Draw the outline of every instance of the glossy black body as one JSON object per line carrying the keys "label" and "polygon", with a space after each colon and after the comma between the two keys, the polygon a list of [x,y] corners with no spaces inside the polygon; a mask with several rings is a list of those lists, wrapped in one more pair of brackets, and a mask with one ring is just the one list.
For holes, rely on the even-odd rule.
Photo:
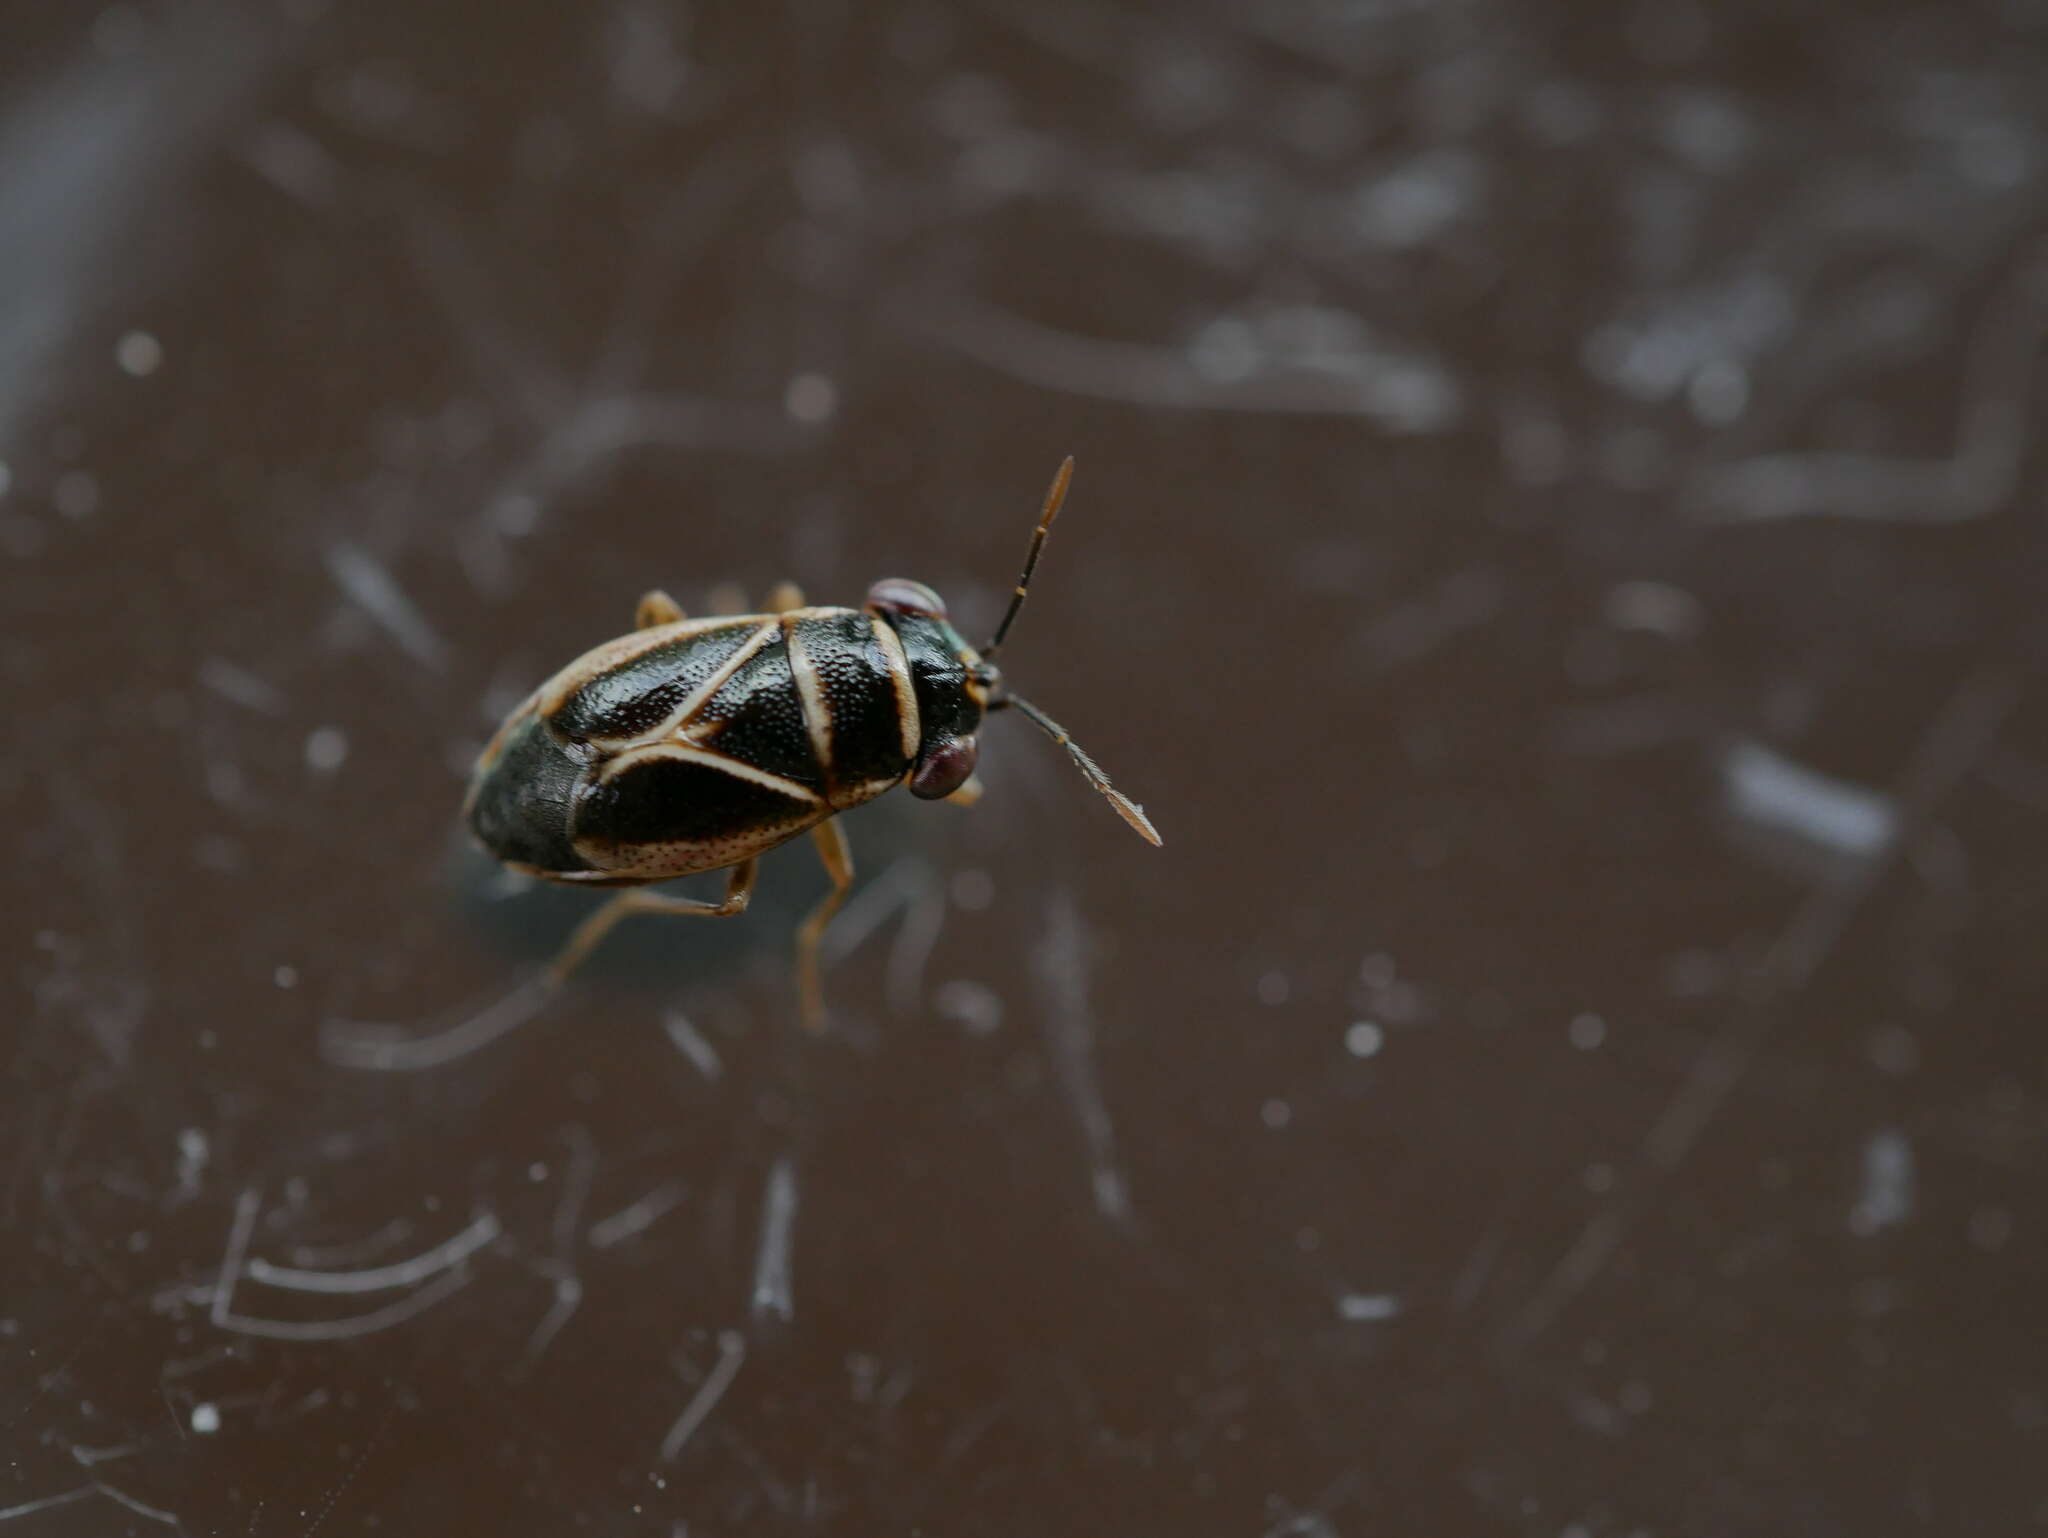
{"label": "glossy black body", "polygon": [[980,723],[985,699],[973,653],[944,617],[870,605],[869,609],[817,608],[662,625],[608,642],[562,670],[513,713],[478,762],[465,808],[469,826],[499,859],[545,879],[596,885],[635,884],[736,864],[902,782],[935,753],[958,756]]}

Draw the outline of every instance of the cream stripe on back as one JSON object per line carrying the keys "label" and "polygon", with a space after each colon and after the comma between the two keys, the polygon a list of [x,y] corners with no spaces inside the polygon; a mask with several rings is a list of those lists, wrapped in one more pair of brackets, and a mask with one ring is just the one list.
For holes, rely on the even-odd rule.
{"label": "cream stripe on back", "polygon": [[742,667],[773,640],[780,627],[778,619],[770,617],[733,655],[691,693],[658,727],[643,735],[642,740],[657,741],[673,736],[686,736],[691,719]]}
{"label": "cream stripe on back", "polygon": [[708,616],[626,633],[598,646],[563,667],[537,690],[533,703],[542,716],[553,716],[570,697],[604,671],[608,671],[659,645],[745,623],[759,623],[759,616]]}
{"label": "cream stripe on back", "polygon": [[886,656],[888,669],[896,695],[905,758],[916,759],[921,741],[921,723],[906,652],[894,628],[881,618],[870,615],[875,635]]}
{"label": "cream stripe on back", "polygon": [[649,746],[634,753],[619,756],[606,765],[599,783],[642,766],[652,759],[698,763],[774,790],[790,799],[813,806],[825,805],[824,798],[816,791],[796,781],[757,768],[742,761],[697,745],[679,742],[667,742]]}
{"label": "cream stripe on back", "polygon": [[815,665],[799,635],[796,626],[807,613],[800,610],[783,614],[782,625],[786,649],[813,752],[825,782],[828,798],[837,779],[833,752],[833,720]]}

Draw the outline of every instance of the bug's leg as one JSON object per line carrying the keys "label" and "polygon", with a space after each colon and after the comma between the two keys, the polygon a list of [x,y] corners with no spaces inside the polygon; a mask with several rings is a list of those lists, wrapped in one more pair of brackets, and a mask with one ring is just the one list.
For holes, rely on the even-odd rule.
{"label": "bug's leg", "polygon": [[793,583],[785,581],[778,583],[770,589],[765,605],[767,612],[780,614],[805,606],[805,597],[800,588]]}
{"label": "bug's leg", "polygon": [[965,807],[974,805],[983,795],[984,787],[977,775],[970,775],[958,788],[943,798],[947,802]]}
{"label": "bug's leg", "polygon": [[548,979],[551,986],[561,986],[619,921],[635,913],[656,913],[680,916],[725,917],[743,912],[750,901],[755,881],[756,860],[748,859],[730,869],[724,896],[718,903],[677,896],[667,896],[636,888],[619,893],[588,916],[575,929],[549,969]]}
{"label": "bug's leg", "polygon": [[635,629],[646,629],[680,621],[686,617],[684,611],[671,596],[661,589],[651,589],[640,597],[636,610]]}
{"label": "bug's leg", "polygon": [[814,1034],[822,1034],[825,1018],[819,949],[825,929],[842,904],[853,881],[854,869],[850,847],[836,817],[817,824],[811,831],[833,888],[816,906],[798,929],[797,956],[802,1016],[806,1028]]}

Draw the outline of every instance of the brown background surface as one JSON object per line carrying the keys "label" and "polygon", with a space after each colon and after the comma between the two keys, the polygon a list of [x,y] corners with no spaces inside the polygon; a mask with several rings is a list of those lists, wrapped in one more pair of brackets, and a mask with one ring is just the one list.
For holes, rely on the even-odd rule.
{"label": "brown background surface", "polygon": [[[8,947],[0,1158],[0,1538],[117,1535],[1463,1535],[2006,1534],[2048,1523],[2042,994],[2048,703],[2040,674],[2048,244],[2048,11],[2040,4],[976,3],[500,4],[10,7],[0,85],[0,653],[12,725],[0,772]],[[1076,488],[1006,662],[1155,815],[1167,847],[1145,849],[1020,720],[991,723],[974,812],[891,798],[849,819],[865,887],[839,930],[830,1040],[797,1031],[786,944],[821,878],[801,847],[769,858],[753,914],[715,927],[640,921],[544,1008],[521,990],[588,899],[503,881],[454,828],[464,768],[502,710],[664,584],[688,606],[787,577],[842,603],[891,573],[934,583],[977,631],[996,615],[1047,476],[1072,451]]]}

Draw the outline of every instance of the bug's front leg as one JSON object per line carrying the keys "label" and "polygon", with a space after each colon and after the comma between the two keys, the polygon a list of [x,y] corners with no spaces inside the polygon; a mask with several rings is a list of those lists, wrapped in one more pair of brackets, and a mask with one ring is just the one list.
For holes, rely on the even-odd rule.
{"label": "bug's front leg", "polygon": [[823,1033],[825,1017],[819,949],[827,925],[843,903],[853,881],[854,869],[850,846],[836,817],[818,824],[811,830],[822,862],[834,886],[798,928],[797,955],[802,1016],[805,1027],[814,1034]]}
{"label": "bug's front leg", "polygon": [[765,602],[766,612],[780,614],[804,607],[806,602],[803,592],[796,584],[784,580],[771,588]]}
{"label": "bug's front leg", "polygon": [[686,617],[685,612],[673,598],[661,589],[652,589],[641,596],[636,609],[635,629],[646,629],[680,621]]}
{"label": "bug's front leg", "polygon": [[574,930],[551,966],[548,975],[550,986],[560,987],[620,920],[635,913],[655,913],[679,916],[721,917],[735,915],[746,910],[754,887],[757,861],[750,858],[730,868],[724,897],[716,903],[677,896],[666,896],[639,888],[622,891],[585,918]]}

